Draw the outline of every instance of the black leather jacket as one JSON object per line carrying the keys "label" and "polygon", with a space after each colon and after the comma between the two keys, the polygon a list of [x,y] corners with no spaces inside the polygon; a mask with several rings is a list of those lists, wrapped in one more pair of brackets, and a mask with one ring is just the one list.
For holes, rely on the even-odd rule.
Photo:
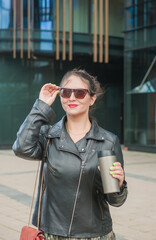
{"label": "black leather jacket", "polygon": [[[103,192],[101,179],[99,170],[97,169],[98,163],[97,152],[100,150],[114,150],[118,161],[120,161],[123,167],[123,158],[119,142],[117,136],[99,127],[96,122],[92,121],[92,128],[86,136],[86,145],[82,149],[78,149],[69,136],[64,126],[65,117],[51,128],[48,124],[53,119],[54,115],[52,108],[40,100],[37,99],[30,113],[18,131],[17,138],[13,146],[13,150],[18,157],[33,160],[43,160],[43,154],[48,137],[51,140],[49,146],[47,154],[47,160],[44,166],[45,170],[44,181],[44,190],[42,198],[42,206],[40,227],[44,232],[67,237],[82,238],[89,238],[106,235],[112,230],[112,222],[109,210],[108,203],[113,206],[117,207],[122,205],[126,199],[127,193],[126,182],[124,182],[124,186],[120,193],[105,195]],[[37,226],[38,196],[33,217],[33,224]],[[87,160],[85,160],[87,152],[88,152]]]}

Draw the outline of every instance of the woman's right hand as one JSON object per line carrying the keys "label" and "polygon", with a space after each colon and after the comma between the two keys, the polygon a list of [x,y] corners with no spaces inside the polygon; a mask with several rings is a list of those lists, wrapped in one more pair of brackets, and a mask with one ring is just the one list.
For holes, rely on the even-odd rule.
{"label": "woman's right hand", "polygon": [[40,91],[39,95],[39,99],[46,103],[50,106],[52,105],[55,100],[56,97],[59,91],[59,87],[53,84],[49,83],[44,85],[43,86]]}

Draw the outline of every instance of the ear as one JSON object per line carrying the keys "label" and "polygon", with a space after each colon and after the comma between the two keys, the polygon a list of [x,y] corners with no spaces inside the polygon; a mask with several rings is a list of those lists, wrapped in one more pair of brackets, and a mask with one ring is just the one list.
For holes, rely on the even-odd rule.
{"label": "ear", "polygon": [[95,103],[96,99],[96,95],[95,95],[92,97],[91,98],[90,106],[91,106]]}

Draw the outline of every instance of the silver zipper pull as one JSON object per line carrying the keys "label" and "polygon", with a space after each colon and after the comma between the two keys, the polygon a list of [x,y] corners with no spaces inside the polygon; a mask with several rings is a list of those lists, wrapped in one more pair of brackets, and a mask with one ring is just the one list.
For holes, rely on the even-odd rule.
{"label": "silver zipper pull", "polygon": [[81,166],[81,168],[84,168],[85,166],[85,161],[83,159]]}

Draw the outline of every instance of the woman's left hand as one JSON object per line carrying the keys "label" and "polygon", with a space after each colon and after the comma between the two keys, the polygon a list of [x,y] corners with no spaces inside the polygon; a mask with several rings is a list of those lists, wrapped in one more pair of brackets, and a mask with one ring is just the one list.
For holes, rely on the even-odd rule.
{"label": "woman's left hand", "polygon": [[111,168],[110,166],[110,173],[112,176],[113,177],[119,180],[119,185],[121,189],[122,186],[124,181],[125,175],[124,177],[124,172],[120,162],[115,162]]}

